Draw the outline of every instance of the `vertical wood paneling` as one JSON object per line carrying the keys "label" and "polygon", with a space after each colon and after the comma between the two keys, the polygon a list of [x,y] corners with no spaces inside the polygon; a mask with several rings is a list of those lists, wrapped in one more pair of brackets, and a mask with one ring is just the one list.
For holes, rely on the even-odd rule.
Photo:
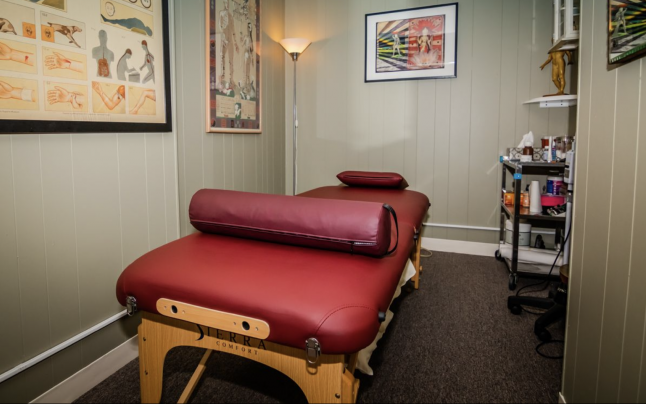
{"label": "vertical wood paneling", "polygon": [[40,137],[43,185],[44,221],[47,261],[47,276],[49,295],[49,310],[51,318],[51,344],[56,345],[70,338],[80,332],[79,292],[78,271],[76,256],[76,239],[73,172],[71,140],[70,135],[49,135]]}
{"label": "vertical wood paneling", "polygon": [[[643,247],[646,243],[646,211],[642,209],[636,209],[633,231],[631,262],[631,271],[634,275],[631,281],[631,289],[635,291],[631,294],[644,296],[640,289],[646,282],[646,274],[643,270],[646,266],[646,251]],[[635,207],[641,207],[646,206],[646,137],[644,127],[641,124],[637,151],[639,156],[637,173]],[[646,326],[642,330],[641,361],[639,368],[640,379],[638,389],[638,402],[646,402]],[[640,320],[646,321],[643,314],[646,310],[644,301],[640,299],[634,306],[630,306],[631,310],[629,320],[633,316],[639,316],[636,325]],[[629,345],[625,345],[624,352],[639,351],[638,338],[634,338]],[[625,362],[626,368],[622,373],[637,373],[636,363]],[[632,384],[629,390],[622,385],[622,392],[636,391]],[[642,117],[646,116],[643,101],[642,103]],[[642,95],[646,88],[642,81]]]}
{"label": "vertical wood paneling", "polygon": [[[420,153],[427,154],[431,149],[433,152],[433,168],[432,172],[433,180],[433,186],[432,193],[428,194],[432,199],[431,213],[431,221],[435,223],[448,223],[449,199],[448,195],[450,170],[446,169],[450,166],[451,117],[452,93],[451,89],[452,85],[449,81],[443,80],[435,84],[434,99],[428,107],[435,106],[434,116],[434,120],[431,124],[434,128],[434,141],[430,148],[420,149]],[[435,228],[432,233],[434,237],[446,238],[447,234],[447,230],[442,228]]]}
{"label": "vertical wood paneling", "polygon": [[102,134],[92,136],[72,135],[76,216],[77,249],[78,255],[80,296],[81,328],[86,329],[104,320],[121,308],[114,297],[114,287],[118,276],[124,267],[124,261],[122,245],[122,222],[120,202],[119,159],[117,136],[113,134]]}
{"label": "vertical wood paneling", "polygon": [[567,402],[643,402],[646,398],[644,391],[644,349],[646,301],[642,286],[646,283],[646,255],[644,251],[646,220],[641,207],[646,203],[643,135],[646,112],[643,97],[646,86],[642,80],[643,61],[636,61],[609,71],[606,66],[606,43],[607,11],[604,2],[583,2],[581,28],[579,105],[575,202],[572,258],[563,384],[563,394]]}
{"label": "vertical wood paneling", "polygon": [[149,248],[152,249],[159,247],[167,242],[168,225],[165,211],[167,203],[166,198],[164,176],[164,157],[163,148],[164,136],[161,134],[145,134],[146,166],[145,170],[147,194],[147,207],[148,237],[150,243]]}
{"label": "vertical wood paneling", "polygon": [[20,275],[20,285],[24,355],[28,357],[33,357],[49,348],[51,339],[49,308],[47,261],[45,250],[43,211],[43,201],[39,138],[36,134],[25,136],[12,136],[13,170],[14,174],[15,206],[17,229],[18,258]]}
{"label": "vertical wood paneling", "polygon": [[534,35],[533,1],[525,1],[521,0],[518,21],[518,51],[516,64],[517,68],[516,91],[516,122],[515,140],[510,147],[516,147],[522,139],[522,136],[530,130],[529,126],[530,112],[533,106],[527,105],[523,105],[524,102],[533,98],[530,89],[530,75],[532,68],[536,68],[532,62],[532,54]]}
{"label": "vertical wood paneling", "polygon": [[[586,303],[581,305],[579,333],[580,337],[578,350],[589,354],[577,356],[577,376],[574,387],[574,401],[596,402],[597,389],[589,388],[598,384],[599,358],[599,351],[601,340],[601,325],[603,321],[603,304],[608,254],[608,241],[610,214],[610,193],[588,192],[586,222],[586,228],[584,236],[585,252],[582,264],[585,272],[582,281],[581,300]],[[606,70],[606,54],[596,51],[592,59],[592,64],[591,113],[592,117],[605,116],[604,120],[596,120],[589,130],[589,153],[590,163],[588,169],[589,181],[594,179],[594,189],[612,189],[612,160],[615,117],[614,118],[617,70],[608,74]],[[593,18],[594,27],[604,26],[606,15],[596,3],[597,9]],[[595,43],[603,43],[607,34],[601,30],[594,30],[592,34]]]}
{"label": "vertical wood paneling", "polygon": [[[476,18],[474,13],[475,1],[460,1],[459,5],[458,60],[458,78],[451,80],[451,90],[450,101],[451,105],[450,118],[449,161],[447,166],[435,166],[440,167],[449,167],[448,188],[441,190],[432,196],[431,200],[436,197],[441,199],[446,194],[448,210],[448,224],[468,225],[469,187],[469,177],[471,153],[470,144],[472,104],[473,77],[474,65],[473,57],[474,27]],[[467,240],[467,230],[447,229],[447,239]]]}
{"label": "vertical wood paneling", "polygon": [[617,70],[617,94],[621,94],[621,105],[617,105],[613,144],[612,191],[610,204],[611,220],[608,238],[608,263],[606,269],[603,315],[599,368],[597,402],[609,402],[618,400],[618,394],[624,337],[626,305],[628,289],[631,244],[626,242],[624,236],[633,223],[633,210],[636,169],[636,151],[637,142],[640,86],[635,86],[635,78],[640,76],[640,63],[632,63]]}
{"label": "vertical wood paneling", "polygon": [[148,201],[146,171],[146,147],[144,135],[136,135],[126,134],[117,136],[119,169],[119,194],[121,218],[121,229],[123,265],[128,265],[150,249],[149,234]]}
{"label": "vertical wood paneling", "polygon": [[[479,85],[473,87],[471,98],[470,159],[469,158],[468,224],[478,226],[493,226],[499,222],[496,212],[498,211],[496,204],[500,199],[500,191],[496,189],[498,181],[500,166],[496,159],[499,155],[497,141],[499,134],[499,120],[501,77],[500,64],[502,56],[502,28],[503,4],[501,0],[484,3],[474,2],[474,14],[479,17],[474,19],[473,59],[478,61],[479,68],[473,69],[472,80]],[[469,233],[469,240],[482,241],[474,238]]]}
{"label": "vertical wood paneling", "polygon": [[[643,270],[646,262],[646,251],[643,247],[646,243],[646,216],[642,207],[646,205],[646,189],[643,185],[646,178],[646,123],[644,119],[646,115],[646,100],[642,97],[646,96],[646,84],[642,78],[640,89],[639,114],[640,119],[635,148],[628,153],[635,155],[636,159],[634,182],[633,221],[629,226],[633,239],[630,245],[629,262],[629,281],[626,308],[622,359],[620,373],[619,402],[644,402],[646,398],[646,385],[642,380],[641,385],[642,396],[639,398],[640,373],[645,374],[642,356],[635,354],[641,350],[643,355],[644,330],[646,318],[646,296],[643,292],[642,286],[646,284],[646,271]],[[643,77],[644,64],[642,59],[640,63],[640,77]]]}
{"label": "vertical wood paneling", "polygon": [[15,221],[13,163],[11,137],[7,136],[0,136],[0,143],[0,200],[0,262],[2,266],[0,273],[0,307],[5,307],[9,309],[3,319],[3,325],[0,329],[0,344],[3,348],[0,352],[0,372],[3,372],[19,364],[23,357],[23,337],[21,312],[22,308],[20,290],[20,273],[18,263],[18,257]]}
{"label": "vertical wood paneling", "polygon": [[176,145],[176,135],[172,133],[168,133],[163,135],[164,166],[165,196],[164,204],[165,208],[167,228],[166,241],[168,242],[174,240],[179,237],[180,230],[179,227],[179,208],[178,204],[179,188],[179,175],[177,167],[177,161],[178,151]]}
{"label": "vertical wood paneling", "polygon": [[589,134],[591,123],[591,107],[590,90],[592,83],[592,71],[591,67],[593,55],[599,51],[595,49],[592,33],[594,26],[593,21],[594,7],[581,7],[580,49],[585,51],[579,51],[580,89],[577,124],[578,131],[576,163],[577,167],[575,184],[573,222],[571,246],[571,266],[568,308],[568,320],[566,324],[565,363],[563,374],[562,392],[569,400],[573,400],[573,393],[577,363],[581,304],[581,291],[584,275],[582,263],[585,251],[584,240],[588,195],[588,177],[587,170],[589,159]]}

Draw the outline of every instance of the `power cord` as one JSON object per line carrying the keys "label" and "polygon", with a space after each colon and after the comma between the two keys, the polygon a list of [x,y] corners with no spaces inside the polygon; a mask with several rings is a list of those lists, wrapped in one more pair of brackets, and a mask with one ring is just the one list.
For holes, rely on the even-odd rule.
{"label": "power cord", "polygon": [[428,258],[432,257],[433,254],[432,251],[422,248],[421,250],[420,257],[423,258]]}
{"label": "power cord", "polygon": [[[538,282],[533,284],[527,285],[521,288],[517,291],[516,296],[520,296],[522,291],[528,288],[545,284],[545,286],[541,289],[530,291],[524,294],[532,292],[538,292],[546,290],[550,283],[550,278],[561,254],[561,253],[569,238],[571,233],[572,226],[571,223],[563,243],[563,247],[559,250],[549,272],[544,281]],[[546,355],[539,350],[546,345],[554,343],[564,343],[564,340],[552,340],[543,342],[537,345],[535,349],[538,354],[543,358],[556,360],[563,359],[563,355],[559,356],[554,356]],[[536,312],[530,311],[521,306],[521,309],[525,312],[529,314],[536,315],[541,315],[545,312]]]}

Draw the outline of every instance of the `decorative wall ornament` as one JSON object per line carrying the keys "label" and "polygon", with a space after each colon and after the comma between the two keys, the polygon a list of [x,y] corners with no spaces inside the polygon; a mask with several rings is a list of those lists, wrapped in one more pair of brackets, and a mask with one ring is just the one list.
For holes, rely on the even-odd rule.
{"label": "decorative wall ornament", "polygon": [[366,14],[366,47],[365,82],[438,78],[457,78],[457,35],[458,3],[417,8],[370,14]]}
{"label": "decorative wall ornament", "polygon": [[0,0],[0,133],[95,132],[171,132],[170,64],[168,18],[168,0],[159,0],[127,2],[112,0],[32,0],[21,3]]}
{"label": "decorative wall ornament", "polygon": [[261,98],[260,94],[261,80],[260,41],[261,36],[260,15],[260,0],[206,0],[206,71],[207,95],[206,103],[207,131],[226,133],[261,133]]}

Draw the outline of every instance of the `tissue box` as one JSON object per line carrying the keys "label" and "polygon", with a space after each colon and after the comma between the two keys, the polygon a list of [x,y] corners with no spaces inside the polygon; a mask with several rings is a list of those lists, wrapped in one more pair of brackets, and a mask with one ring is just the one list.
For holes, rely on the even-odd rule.
{"label": "tissue box", "polygon": [[[508,148],[508,155],[510,160],[520,160],[523,152],[523,148]],[[532,160],[535,162],[545,162],[542,149],[536,148],[535,147]]]}
{"label": "tissue box", "polygon": [[510,160],[520,160],[523,152],[523,148],[509,148],[508,151],[508,155]]}

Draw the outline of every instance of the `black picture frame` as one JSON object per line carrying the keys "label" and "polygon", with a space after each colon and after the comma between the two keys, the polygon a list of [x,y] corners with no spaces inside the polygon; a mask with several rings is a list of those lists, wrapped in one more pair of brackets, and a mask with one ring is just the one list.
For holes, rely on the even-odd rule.
{"label": "black picture frame", "polygon": [[163,79],[164,87],[164,104],[165,122],[161,123],[129,122],[89,121],[72,121],[22,120],[0,119],[0,135],[5,134],[57,133],[112,133],[171,132],[172,127],[171,68],[170,50],[169,15],[169,0],[161,0],[163,26],[161,30],[163,43],[163,53],[164,75]]}
{"label": "black picture frame", "polygon": [[[646,20],[643,13],[646,13],[646,1],[642,0],[631,1],[621,0],[608,0],[608,26],[607,63],[610,70],[638,59],[646,55],[646,45],[643,41],[644,34],[640,34],[642,25]],[[622,19],[618,13],[621,9],[625,10],[623,14],[623,25],[621,21]],[[621,52],[616,52],[617,48],[631,48]],[[626,21],[626,17],[629,17],[630,27],[627,27]],[[620,33],[623,27],[624,34]]]}
{"label": "black picture frame", "polygon": [[[449,3],[438,5],[421,7],[366,14],[365,19],[365,48],[364,71],[364,83],[375,82],[457,78],[457,69],[458,19],[459,3]],[[381,64],[386,68],[378,68],[379,60],[379,51],[377,41],[379,35],[377,28],[379,23],[390,23],[407,20],[403,25],[409,25],[410,21],[440,16],[442,11],[450,10],[450,14],[443,15],[442,48],[442,64],[448,64],[450,68],[426,68],[388,71],[390,64],[394,70],[398,62],[394,56],[396,48],[392,44],[393,56],[392,61],[385,61]],[[412,49],[419,48],[419,36],[414,37],[415,46],[411,46],[411,36],[407,34],[404,43],[404,52],[409,56]],[[390,27],[386,24],[385,29],[389,34],[401,26],[401,24]],[[432,35],[431,43],[435,44],[437,35]],[[428,46],[428,51],[437,51],[432,46]],[[408,33],[410,33],[410,28],[405,28]],[[379,40],[384,43],[384,36]],[[375,28],[373,36],[371,29]]]}

